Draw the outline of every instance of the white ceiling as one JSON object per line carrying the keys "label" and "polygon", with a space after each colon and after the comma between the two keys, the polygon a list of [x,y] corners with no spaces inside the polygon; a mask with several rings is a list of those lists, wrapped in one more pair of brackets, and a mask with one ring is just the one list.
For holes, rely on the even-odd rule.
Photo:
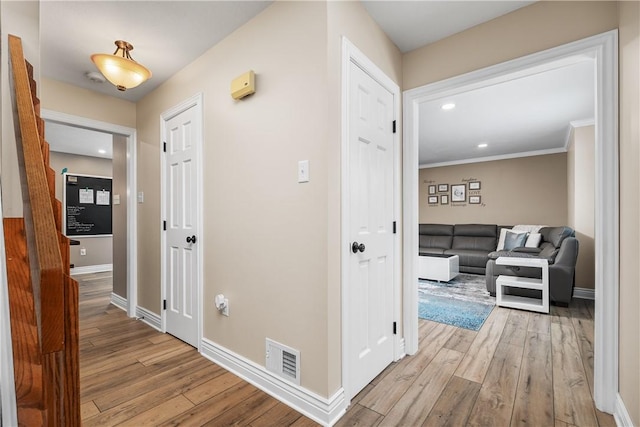
{"label": "white ceiling", "polygon": [[[135,102],[156,88],[167,79],[270,5],[272,1],[137,1],[121,0],[99,1],[63,1],[41,0],[41,74],[46,77]],[[590,78],[586,75],[568,77],[559,71],[548,76],[514,81],[503,87],[497,85],[456,97],[458,108],[441,117],[438,105],[425,105],[421,112],[420,140],[428,143],[420,148],[421,162],[435,163],[461,160],[469,157],[498,155],[522,149],[532,151],[558,147],[564,136],[570,120],[583,119],[587,96],[576,87]],[[419,1],[362,1],[365,8],[400,49],[405,52],[433,42],[528,5],[531,1]],[[115,39],[125,39],[134,45],[133,58],[153,71],[153,78],[138,87],[121,93],[109,83],[95,84],[84,76],[87,72],[96,70],[89,56],[94,53],[113,53]],[[74,137],[47,128],[47,137],[53,150],[69,150],[58,146]],[[96,155],[89,132],[81,129],[80,146],[86,146],[85,155]],[[481,154],[474,148],[481,139],[491,143]]]}
{"label": "white ceiling", "polygon": [[[113,136],[112,134],[80,128],[52,122],[45,122],[45,133],[47,141],[50,145],[52,151],[87,156],[112,159],[112,150]],[[101,149],[104,153],[100,153]]]}
{"label": "white ceiling", "polygon": [[[270,5],[272,1],[131,1],[121,0],[99,1],[64,1],[42,0],[40,17],[41,29],[41,74],[46,77],[135,102],[139,100],[177,72]],[[134,59],[151,70],[153,74],[151,79],[138,87],[122,92],[109,83],[94,83],[85,77],[85,73],[98,70],[89,57],[95,53],[114,53],[117,39],[129,41],[135,47],[131,54]]]}
{"label": "white ceiling", "polygon": [[[574,63],[513,79],[506,77],[504,82],[419,104],[419,120],[420,164],[434,166],[450,163],[458,163],[478,158],[517,157],[524,153],[559,152],[565,150],[571,122],[593,122],[595,110],[595,75],[593,59],[584,57]],[[454,103],[456,108],[446,111],[440,107],[446,103]],[[487,144],[486,148],[479,148],[478,144]]]}
{"label": "white ceiling", "polygon": [[399,1],[363,1],[364,6],[372,17],[381,27],[403,53],[416,49],[518,9],[533,3],[534,1]]}

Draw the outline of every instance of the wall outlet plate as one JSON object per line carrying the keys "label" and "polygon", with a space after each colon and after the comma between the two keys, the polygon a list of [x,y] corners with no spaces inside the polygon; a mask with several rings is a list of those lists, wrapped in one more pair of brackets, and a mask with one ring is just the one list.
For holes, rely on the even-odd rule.
{"label": "wall outlet plate", "polygon": [[221,312],[221,314],[228,317],[229,315],[229,302],[227,298],[225,298],[224,303],[224,307]]}

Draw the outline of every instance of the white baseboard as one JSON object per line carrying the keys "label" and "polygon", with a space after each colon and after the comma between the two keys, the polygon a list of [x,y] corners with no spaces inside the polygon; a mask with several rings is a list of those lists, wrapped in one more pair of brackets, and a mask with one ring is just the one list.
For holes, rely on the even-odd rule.
{"label": "white baseboard", "polygon": [[619,393],[618,393],[615,400],[614,417],[617,427],[633,427],[635,426],[632,420]]}
{"label": "white baseboard", "polygon": [[404,338],[400,338],[398,342],[398,348],[396,353],[396,357],[394,361],[396,361],[396,362],[400,360],[406,356],[405,347],[405,340]]}
{"label": "white baseboard", "polygon": [[575,298],[593,300],[595,300],[595,289],[587,288],[574,287],[573,296]]}
{"label": "white baseboard", "polygon": [[101,272],[112,271],[113,269],[113,264],[104,264],[100,265],[96,265],[76,267],[70,269],[70,273],[72,276],[75,275],[88,274]]}
{"label": "white baseboard", "polygon": [[116,294],[112,292],[111,295],[110,302],[115,306],[125,311],[126,312],[128,308],[127,305],[127,300],[121,296]]}
{"label": "white baseboard", "polygon": [[162,324],[160,316],[144,308],[138,306],[136,309],[136,317],[140,320],[157,330],[163,333],[161,324]]}
{"label": "white baseboard", "polygon": [[346,411],[347,404],[342,387],[330,398],[324,398],[305,388],[295,385],[280,378],[267,371],[265,367],[259,365],[223,347],[203,338],[202,343],[202,355],[247,381],[268,394],[324,426],[332,426]]}

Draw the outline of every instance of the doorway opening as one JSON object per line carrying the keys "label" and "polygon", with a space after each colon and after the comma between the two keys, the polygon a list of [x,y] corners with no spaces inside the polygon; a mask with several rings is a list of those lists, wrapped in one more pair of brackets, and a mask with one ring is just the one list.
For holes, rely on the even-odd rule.
{"label": "doorway opening", "polygon": [[[65,167],[69,173],[83,174],[80,169],[90,171],[89,175],[97,175],[113,177],[116,184],[113,188],[111,196],[113,219],[113,237],[95,237],[82,239],[79,245],[72,247],[72,262],[93,257],[84,268],[88,272],[98,272],[114,268],[114,288],[110,302],[126,311],[129,317],[135,317],[137,308],[137,236],[135,192],[136,186],[136,134],[135,129],[48,110],[42,110],[42,116],[46,126],[57,132],[95,137],[99,140],[111,142],[112,146],[95,147],[96,153],[82,152],[77,146],[74,154],[60,154],[58,163],[54,166],[56,175],[62,190],[62,173]],[[74,152],[72,143],[67,152]],[[111,148],[113,160],[108,159]],[[78,265],[79,270],[83,269],[83,265]],[[106,153],[96,152],[100,149]]]}
{"label": "doorway opening", "polygon": [[405,118],[404,145],[404,220],[405,224],[404,243],[405,254],[404,277],[404,318],[407,354],[413,354],[418,350],[417,315],[417,254],[415,250],[418,246],[418,152],[419,128],[418,111],[422,102],[441,98],[468,90],[496,83],[506,76],[539,71],[551,63],[561,63],[585,55],[593,59],[595,70],[596,105],[595,113],[595,235],[598,240],[595,250],[595,292],[598,296],[595,306],[594,387],[594,400],[598,409],[610,413],[614,410],[618,373],[617,365],[618,273],[617,267],[618,251],[618,142],[617,119],[617,31],[612,31],[579,41],[405,92],[404,103]]}

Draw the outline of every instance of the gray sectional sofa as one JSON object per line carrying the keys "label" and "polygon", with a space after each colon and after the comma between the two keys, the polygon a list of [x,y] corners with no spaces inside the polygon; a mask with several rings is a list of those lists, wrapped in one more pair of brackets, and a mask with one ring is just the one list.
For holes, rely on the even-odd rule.
{"label": "gray sectional sofa", "polygon": [[454,225],[438,224],[419,224],[419,253],[426,254],[444,254],[459,255],[459,272],[479,274],[485,274],[486,264],[489,259],[488,255],[497,249],[499,229],[498,225],[474,224],[458,224]]}
{"label": "gray sectional sofa", "polygon": [[[505,226],[482,224],[419,224],[419,254],[450,254],[459,256],[459,271],[465,273],[484,274],[486,278],[486,286],[491,295],[495,297],[496,287],[496,280],[499,275],[509,275],[540,278],[540,269],[534,268],[499,266],[494,262],[499,256],[514,257],[542,257],[547,259],[549,263],[550,302],[560,305],[569,305],[573,292],[575,267],[578,253],[578,244],[574,230],[568,227],[544,227],[540,230],[541,241],[537,248],[517,248],[507,251],[496,251],[500,234],[502,228],[512,228]],[[512,289],[513,294],[531,295],[532,291]]]}
{"label": "gray sectional sofa", "polygon": [[[496,251],[489,254],[489,259],[486,265],[486,286],[491,295],[495,297],[496,287],[496,280],[499,275],[505,275],[540,278],[542,271],[538,268],[500,266],[494,261],[499,257],[518,257],[525,258],[534,257],[547,259],[549,264],[549,300],[557,305],[567,306],[571,300],[574,286],[575,270],[579,246],[574,230],[568,227],[543,227],[540,231],[542,238],[537,250],[532,250],[528,248],[516,248],[510,251]],[[524,296],[534,296],[534,291],[522,289],[513,289],[511,293]]]}

